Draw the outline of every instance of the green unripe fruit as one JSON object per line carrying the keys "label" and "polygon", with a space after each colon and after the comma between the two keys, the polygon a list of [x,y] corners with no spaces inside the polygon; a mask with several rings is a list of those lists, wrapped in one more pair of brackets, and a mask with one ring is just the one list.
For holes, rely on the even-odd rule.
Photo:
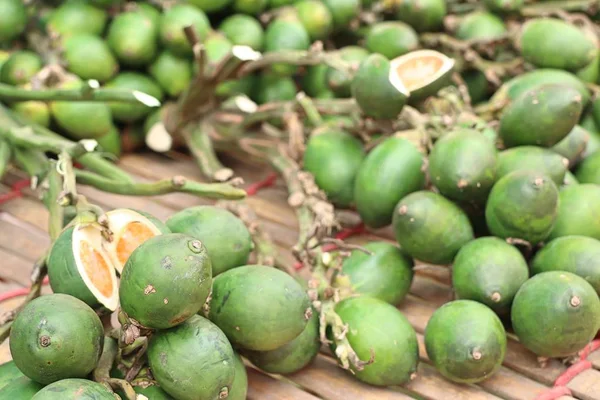
{"label": "green unripe fruit", "polygon": [[390,60],[405,54],[418,48],[419,44],[416,32],[408,25],[402,22],[392,21],[381,22],[374,25],[370,28],[366,37],[366,47],[370,52],[381,54]]}
{"label": "green unripe fruit", "polygon": [[69,36],[64,43],[64,58],[67,63],[67,69],[83,79],[95,79],[101,82],[107,81],[115,75],[119,68],[116,60],[110,49],[105,41],[98,37],[90,34],[80,34]]}
{"label": "green unripe fruit", "polygon": [[113,21],[110,26],[107,37],[107,42],[119,61],[127,66],[136,67],[144,66],[151,62],[155,57],[157,52],[157,39],[158,35],[157,26],[151,19],[141,12],[126,12],[117,16]]}
{"label": "green unripe fruit", "polygon": [[558,210],[558,190],[555,184],[549,177],[534,171],[516,171],[501,178],[494,186],[490,194],[485,211],[487,225],[491,233],[499,237],[507,239],[522,239],[534,245],[545,240],[550,235],[556,219]]}
{"label": "green unripe fruit", "polygon": [[523,57],[529,62],[540,68],[556,68],[574,71],[582,68],[589,64],[598,54],[598,46],[596,40],[583,30],[570,23],[558,19],[546,18],[538,18],[529,21],[523,27],[520,39]]}
{"label": "green unripe fruit", "polygon": [[28,303],[17,316],[11,328],[10,348],[13,359],[20,370],[31,379],[42,384],[47,384],[68,378],[82,378],[88,375],[97,365],[103,348],[104,332],[102,324],[94,310],[81,301],[71,296],[62,294],[53,294],[38,298]]}
{"label": "green unripe fruit", "polygon": [[29,83],[31,79],[42,67],[42,60],[37,54],[27,50],[13,52],[2,65],[0,71],[0,81],[7,84],[16,85]]}
{"label": "green unripe fruit", "polygon": [[187,26],[191,26],[200,41],[204,40],[208,34],[210,29],[210,23],[204,12],[191,4],[176,4],[164,12],[160,21],[159,28],[159,35],[161,43],[169,50],[180,56],[192,56],[192,47],[186,37],[183,29]]}
{"label": "green unripe fruit", "polygon": [[20,35],[25,30],[28,18],[27,14],[27,10],[23,1],[21,0],[5,0],[0,3],[0,15],[4,16],[0,22],[0,44],[7,44]]}

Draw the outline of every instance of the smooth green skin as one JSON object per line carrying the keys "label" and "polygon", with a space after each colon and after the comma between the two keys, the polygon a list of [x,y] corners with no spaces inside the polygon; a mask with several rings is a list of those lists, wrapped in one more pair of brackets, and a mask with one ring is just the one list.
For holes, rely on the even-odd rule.
{"label": "smooth green skin", "polygon": [[520,39],[522,56],[527,61],[539,68],[556,68],[574,71],[585,67],[598,55],[597,45],[592,37],[588,36],[585,32],[574,25],[558,19],[550,18],[537,18],[526,23],[523,27]]}
{"label": "smooth green skin", "polygon": [[161,16],[161,12],[153,5],[147,2],[136,2],[135,7],[135,11],[136,11],[144,15],[152,21],[153,25],[158,26]]}
{"label": "smooth green skin", "polygon": [[417,34],[411,26],[405,23],[397,21],[389,21],[385,22],[380,22],[372,26],[369,30],[365,40],[366,47],[370,52],[381,54],[390,60],[417,49],[419,46],[419,42]]}
{"label": "smooth green skin", "polygon": [[598,82],[600,78],[600,53],[598,53],[594,59],[586,66],[580,69],[575,73],[578,78],[584,82],[594,84]]}
{"label": "smooth green skin", "polygon": [[518,11],[522,8],[524,4],[524,0],[484,0],[483,2],[486,8],[496,13],[501,14],[508,14],[513,13]]}
{"label": "smooth green skin", "polygon": [[99,383],[85,379],[65,379],[47,386],[36,394],[31,400],[115,400],[115,395],[103,385]]}
{"label": "smooth green skin", "polygon": [[310,301],[305,291],[294,278],[279,270],[269,267],[257,265],[249,265],[236,268],[225,272],[214,279],[209,318],[221,328],[234,346],[249,350],[264,351],[273,350],[287,343],[302,333],[307,324]]}
{"label": "smooth green skin", "polygon": [[[37,382],[47,384],[68,378],[79,378],[87,376],[97,365],[103,348],[104,334],[102,323],[94,310],[80,300],[66,294],[52,294],[35,299],[27,304],[17,316],[12,325],[10,337],[10,349],[13,360],[24,375]],[[45,347],[42,346],[42,339],[49,339],[50,344]]]}
{"label": "smooth green skin", "polygon": [[35,382],[28,378],[23,376],[14,380],[2,389],[0,389],[0,398],[14,400],[29,400],[39,391],[45,386],[41,384],[36,382]]}
{"label": "smooth green skin", "polygon": [[468,217],[462,209],[444,197],[436,193],[425,191],[418,191],[405,197],[399,202],[394,211],[392,224],[396,238],[402,249],[415,259],[425,262],[442,265],[449,264],[462,246],[474,238],[473,230]]}
{"label": "smooth green skin", "polygon": [[196,238],[178,233],[173,233],[155,236],[142,243],[130,256],[124,267],[121,277],[119,292],[121,308],[128,316],[144,326],[153,329],[166,329],[178,325],[200,310],[208,297],[211,285],[211,262],[205,247],[193,248],[194,243],[200,242]]}
{"label": "smooth green skin", "polygon": [[234,362],[235,372],[235,376],[233,382],[229,391],[228,400],[246,400],[247,396],[248,386],[248,379],[245,365],[244,365],[243,361],[239,355],[235,352]]}
{"label": "smooth green skin", "polygon": [[[580,125],[587,130],[592,133],[598,133],[600,130],[594,117],[593,113],[588,111],[583,113],[580,120]],[[600,112],[600,103],[599,101],[598,108]],[[592,107],[593,109],[593,104]],[[599,116],[600,118],[600,113]]]}
{"label": "smooth green skin", "polygon": [[566,175],[565,173],[565,178],[561,187],[559,187],[559,190],[561,190],[565,187],[569,185],[574,185],[579,184],[579,182],[573,174],[569,171],[567,171]]}
{"label": "smooth green skin", "polygon": [[341,207],[347,207],[353,202],[354,184],[358,170],[365,156],[365,152],[361,141],[354,136],[344,131],[338,130],[328,130],[321,133],[312,135],[308,141],[303,160],[303,168],[313,175],[317,184],[325,193],[330,201],[334,204]]}
{"label": "smooth green skin", "polygon": [[11,382],[19,378],[24,377],[23,373],[19,370],[14,361],[9,361],[0,365],[0,392],[5,387]]}
{"label": "smooth green skin", "polygon": [[42,60],[37,54],[27,50],[14,51],[3,64],[0,70],[0,82],[13,85],[19,85],[28,83],[31,79],[42,67]]}
{"label": "smooth green skin", "polygon": [[77,268],[76,262],[73,252],[73,237],[74,227],[70,227],[61,233],[52,246],[47,262],[48,274],[51,287],[54,293],[61,293],[72,296],[84,302],[91,307],[96,307],[100,305],[99,301],[92,293],[83,280]]}
{"label": "smooth green skin", "polygon": [[7,51],[3,50],[0,50],[0,72],[1,70],[3,65],[7,60],[10,57],[11,53]]}
{"label": "smooth green skin", "polygon": [[101,137],[96,139],[101,150],[102,151],[107,152],[118,158],[121,156],[122,150],[121,138],[119,130],[114,126],[107,134]]}
{"label": "smooth green skin", "polygon": [[335,30],[341,30],[347,28],[350,22],[354,19],[358,17],[361,10],[361,4],[360,0],[323,0],[323,2],[330,10]]}
{"label": "smooth green skin", "polygon": [[492,39],[500,37],[506,34],[507,30],[503,20],[499,17],[491,13],[484,11],[476,11],[467,15],[460,21],[456,33],[456,37],[462,40],[475,40]]}
{"label": "smooth green skin", "polygon": [[[114,79],[107,83],[106,87],[109,88],[129,90],[136,90],[145,93],[154,97],[160,101],[163,99],[163,92],[160,86],[150,77],[144,74],[137,72],[120,72]],[[127,123],[133,123],[141,120],[149,114],[153,109],[142,104],[136,103],[112,102],[108,103],[112,116],[115,121]]]}
{"label": "smooth green skin", "polygon": [[102,39],[96,36],[89,34],[79,34],[67,37],[64,42],[64,51],[63,55],[69,70],[83,79],[95,79],[101,82],[105,82],[112,78],[119,68],[118,64],[107,43]]}
{"label": "smooth green skin", "polygon": [[263,50],[265,32],[259,21],[255,18],[247,15],[239,14],[235,14],[228,17],[220,24],[219,29],[234,45],[245,45],[250,47],[257,51]]}
{"label": "smooth green skin", "polygon": [[15,112],[26,118],[33,123],[48,128],[50,124],[51,115],[50,114],[50,110],[46,102],[32,101],[25,101],[12,104],[11,107]]}
{"label": "smooth green skin", "polygon": [[[267,26],[264,39],[264,48],[265,52],[270,52],[284,50],[307,50],[310,46],[310,38],[308,33],[300,21],[293,17],[284,16],[274,20]],[[293,75],[297,71],[297,67],[287,64],[272,64],[271,69],[277,74],[287,76]]]}
{"label": "smooth green skin", "polygon": [[307,68],[306,72],[301,79],[301,85],[304,92],[309,96],[315,98],[327,94],[333,95],[327,84],[327,76],[330,69],[326,64],[320,64],[319,65],[311,66]]}
{"label": "smooth green skin", "polygon": [[[438,371],[449,380],[460,383],[474,383],[479,382],[491,376],[500,368],[505,356],[507,343],[506,332],[498,316],[487,307],[477,302],[469,300],[457,300],[446,304],[435,311],[428,323],[425,332],[425,343],[428,356]],[[477,360],[471,355],[476,351],[480,352],[481,358]]]}
{"label": "smooth green skin", "polygon": [[568,160],[562,156],[551,150],[533,146],[520,146],[507,150],[501,151],[498,156],[496,179],[499,179],[515,171],[522,171],[527,170],[536,171],[550,177],[556,185],[562,184],[568,165]]}
{"label": "smooth green skin", "polygon": [[575,125],[566,137],[552,147],[552,150],[566,158],[569,162],[569,166],[574,166],[582,157],[586,149],[587,144],[589,140],[590,133],[579,125]]}
{"label": "smooth green skin", "polygon": [[579,91],[582,97],[582,103],[584,106],[590,101],[590,92],[582,81],[573,74],[565,70],[546,68],[548,69],[537,69],[517,76],[504,83],[502,87],[494,94],[490,101],[494,103],[515,99],[520,95],[525,92],[536,87],[546,84],[560,84],[571,87]]}
{"label": "smooth green skin", "polygon": [[600,125],[600,97],[596,97],[598,98],[595,98],[593,102],[592,101],[591,113],[595,122],[598,125],[596,126]]}
{"label": "smooth green skin", "polygon": [[575,175],[577,179],[580,183],[595,184],[600,184],[600,152],[597,152],[583,160],[578,167]]}
{"label": "smooth green skin", "polygon": [[529,145],[535,145],[545,147],[551,147],[567,136],[578,122],[583,108],[581,101],[581,96],[578,91],[570,87],[561,85],[544,85],[524,93],[505,108],[500,120],[499,134],[505,146],[510,147]]}
{"label": "smooth green skin", "polygon": [[192,26],[198,38],[201,42],[205,39],[210,30],[210,22],[204,12],[198,8],[190,4],[176,4],[163,13],[159,25],[159,37],[161,42],[166,49],[177,55],[184,57],[190,56],[193,54],[191,45],[187,39],[183,30],[187,26]]}
{"label": "smooth green skin", "polygon": [[564,236],[575,235],[579,235],[591,237],[600,240],[600,186],[595,184],[581,184],[564,188],[560,193],[560,201],[557,219],[553,229],[549,237],[549,240]]}
{"label": "smooth green skin", "polygon": [[418,32],[424,32],[439,31],[443,26],[443,19],[448,11],[444,0],[401,0],[397,6],[395,15],[397,20],[403,21],[411,26]]}
{"label": "smooth green skin", "polygon": [[263,12],[266,8],[268,4],[268,0],[233,0],[233,10],[236,12],[253,15],[257,15]]}
{"label": "smooth green skin", "polygon": [[371,242],[363,246],[373,254],[367,254],[360,250],[354,250],[344,261],[342,265],[342,276],[349,278],[352,292],[377,298],[393,305],[399,304],[405,297],[412,283],[414,262],[411,258],[402,252],[400,248],[388,242],[378,241],[380,242]]}
{"label": "smooth green skin", "polygon": [[557,187],[551,179],[539,172],[531,171],[517,171],[503,177],[494,185],[486,205],[485,215],[488,228],[493,235],[503,238],[516,238],[525,240],[534,245],[545,240],[549,235],[557,218],[559,196]]}
{"label": "smooth green skin", "polygon": [[268,373],[279,374],[291,374],[302,369],[311,363],[317,355],[321,347],[319,329],[319,313],[313,310],[313,313],[302,333],[294,339],[280,347],[269,351],[244,351],[243,354],[249,360],[258,368]]}
{"label": "smooth green skin", "polygon": [[99,36],[103,33],[108,17],[107,12],[90,4],[85,1],[68,1],[58,6],[50,16],[46,25],[48,31],[54,34],[58,34],[62,37],[78,34],[90,34]]}
{"label": "smooth green skin", "polygon": [[443,136],[435,144],[429,156],[429,172],[432,182],[441,194],[451,199],[459,201],[466,201],[480,204],[485,202],[490,191],[495,182],[497,158],[497,153],[494,143],[477,131],[468,129],[459,129]]}
{"label": "smooth green skin", "polygon": [[361,165],[358,171],[355,182],[354,198],[357,210],[366,225],[373,228],[378,228],[388,225],[392,222],[393,211],[398,201],[410,193],[422,189],[425,183],[425,174],[423,169],[424,157],[414,144],[406,139],[398,137],[391,137],[383,141],[370,151]]}
{"label": "smooth green skin", "polygon": [[[419,360],[416,333],[404,315],[395,307],[381,300],[365,296],[344,299],[336,305],[335,310],[345,324],[349,326],[347,338],[351,346],[361,360],[366,361],[374,354],[374,362],[365,366],[362,371],[358,371],[352,366],[355,377],[361,381],[369,384],[378,386],[401,385],[409,381],[412,374],[416,372]],[[331,346],[335,349],[335,343]]]}
{"label": "smooth green skin", "polygon": [[224,333],[212,322],[198,315],[194,315],[177,327],[166,330],[156,332],[150,340],[147,353],[150,367],[153,375],[163,390],[178,400],[194,400],[198,399],[217,400],[222,390],[230,390],[235,377],[235,354]]}
{"label": "smooth green skin", "polygon": [[468,89],[469,95],[473,104],[479,103],[487,99],[490,93],[490,87],[488,82],[485,76],[481,71],[477,70],[467,70],[461,74],[463,79],[466,84]]}
{"label": "smooth green skin", "polygon": [[263,104],[273,102],[294,100],[297,92],[296,85],[293,79],[287,76],[280,76],[270,73],[266,73],[259,76],[253,89],[252,98],[259,104]]}
{"label": "smooth green skin", "polygon": [[452,270],[452,285],[458,298],[476,301],[485,305],[501,316],[509,315],[511,305],[514,297],[522,285],[529,277],[529,269],[526,261],[520,251],[515,247],[496,237],[483,237],[471,241],[461,248],[454,260]]}
{"label": "smooth green skin", "polygon": [[395,119],[400,113],[407,101],[407,95],[399,91],[389,80],[390,62],[382,54],[371,54],[361,62],[360,66],[353,79],[351,87],[351,93],[364,114],[369,117],[377,119]]}
{"label": "smooth green skin", "polygon": [[192,77],[192,66],[189,60],[178,56],[167,50],[161,52],[148,69],[149,73],[170,97],[176,97],[184,91],[190,84]]}
{"label": "smooth green skin", "polygon": [[600,293],[600,241],[589,237],[573,235],[556,238],[544,246],[535,256],[531,264],[531,271],[533,275],[549,271],[566,271],[577,275],[589,282],[599,295]]}
{"label": "smooth green skin", "polygon": [[[86,139],[93,139],[101,137],[107,134],[113,127],[112,116],[108,104],[100,102],[50,102],[50,108],[53,118],[60,128],[70,137],[75,140]],[[80,87],[81,83],[77,81],[71,81],[61,86],[64,88],[76,88]]]}
{"label": "smooth green skin", "polygon": [[312,41],[326,39],[333,29],[333,18],[327,6],[320,1],[314,0],[302,0],[295,3],[294,5],[298,18],[305,28]]}
{"label": "smooth green skin", "polygon": [[132,67],[141,67],[150,63],[155,57],[158,51],[157,41],[158,35],[158,29],[156,24],[148,17],[144,14],[139,12],[126,12],[116,16],[109,28],[107,38],[108,45],[114,53],[120,63]]}
{"label": "smooth green skin", "polygon": [[[584,279],[572,273],[563,271],[548,271],[534,276],[523,285],[514,299],[511,311],[512,326],[520,341],[524,346],[539,356],[546,357],[565,357],[573,355],[584,347],[593,339],[597,332],[600,324],[600,301],[592,286]],[[579,306],[575,307],[570,303],[575,295],[580,301]]]}
{"label": "smooth green skin", "polygon": [[25,30],[28,18],[27,10],[22,0],[5,0],[0,3],[0,13],[3,17],[0,23],[0,44],[9,44],[14,39],[18,37]]}
{"label": "smooth green skin", "polygon": [[201,241],[207,249],[211,260],[213,277],[223,272],[246,264],[253,247],[252,238],[247,228],[241,220],[229,211],[213,206],[197,206],[185,209],[171,216],[166,222],[167,227],[173,232],[184,233]]}
{"label": "smooth green skin", "polygon": [[207,13],[211,13],[222,10],[231,4],[233,0],[187,0],[187,2],[195,6],[203,11]]}
{"label": "smooth green skin", "polygon": [[293,3],[298,0],[269,0],[268,3],[268,8],[271,9],[279,8],[280,7],[293,4]]}
{"label": "smooth green skin", "polygon": [[[589,157],[600,149],[600,134],[598,131],[594,131],[590,130],[589,126],[584,128],[586,128],[589,134],[588,139],[584,153],[582,155],[582,159],[585,159]],[[582,127],[584,127],[586,121],[582,121]]]}
{"label": "smooth green skin", "polygon": [[[351,97],[351,91],[352,77],[341,71],[327,66],[326,80],[328,87],[335,93],[336,97]],[[339,55],[342,60],[358,68],[361,62],[368,57],[369,53],[366,49],[358,46],[347,46],[339,49]]]}

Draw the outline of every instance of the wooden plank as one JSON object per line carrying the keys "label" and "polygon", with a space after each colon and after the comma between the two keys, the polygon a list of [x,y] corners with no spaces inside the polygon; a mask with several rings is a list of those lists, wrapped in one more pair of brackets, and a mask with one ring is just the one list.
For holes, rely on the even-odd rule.
{"label": "wooden plank", "polygon": [[[2,267],[0,269],[0,278],[8,283],[3,283],[0,289],[0,293],[6,291],[13,289],[15,285],[20,287],[29,285],[30,281],[30,276],[33,265],[31,261],[24,258],[20,255],[2,247],[0,247],[0,258]],[[0,230],[3,229],[0,221]],[[6,246],[9,242],[3,242]]]}
{"label": "wooden plank", "polygon": [[587,358],[592,364],[595,369],[600,370],[600,350],[598,350],[594,352],[589,354]]}
{"label": "wooden plank", "polygon": [[568,383],[567,386],[573,393],[576,397],[582,400],[596,400],[600,399],[600,372],[594,369],[589,369],[579,374]]}
{"label": "wooden plank", "polygon": [[437,373],[433,367],[421,362],[417,371],[418,377],[409,383],[406,387],[411,390],[423,396],[428,399],[437,400],[498,400],[500,398],[479,388],[476,386],[456,384],[444,379]]}
{"label": "wooden plank", "polygon": [[247,400],[317,400],[318,398],[286,382],[272,378],[261,373],[250,367],[247,367],[248,381],[248,387]]}
{"label": "wooden plank", "polygon": [[367,385],[351,377],[349,373],[338,367],[333,359],[319,355],[309,367],[288,376],[286,378],[324,399],[329,400],[345,399],[360,400],[407,400],[412,398],[406,394],[388,389]]}
{"label": "wooden plank", "polygon": [[28,260],[33,261],[37,260],[44,252],[49,245],[50,241],[46,233],[37,228],[18,219],[10,214],[4,212],[0,212],[0,247],[10,252],[22,255],[22,257]]}

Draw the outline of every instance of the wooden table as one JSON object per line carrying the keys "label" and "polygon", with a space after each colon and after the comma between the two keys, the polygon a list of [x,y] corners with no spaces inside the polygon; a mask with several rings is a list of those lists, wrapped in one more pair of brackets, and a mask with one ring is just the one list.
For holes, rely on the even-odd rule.
{"label": "wooden table", "polygon": [[[423,344],[423,333],[428,320],[435,309],[450,299],[449,274],[444,268],[428,268],[417,272],[409,295],[400,307],[418,333],[422,358],[416,379],[402,388],[377,388],[363,384],[352,378],[350,374],[336,366],[336,362],[324,351],[311,366],[290,376],[283,377],[267,375],[248,367],[249,385],[248,399],[255,400],[287,399],[308,400],[320,399],[335,400],[403,400],[407,399],[466,400],[490,400],[494,399],[531,400],[551,387],[554,381],[567,367],[557,360],[551,360],[545,368],[540,367],[534,355],[523,348],[513,335],[509,335],[509,344],[503,367],[491,378],[476,385],[457,385],[442,378],[428,362]],[[50,242],[46,232],[47,212],[33,191],[23,190],[24,196],[0,205],[0,293],[28,285],[30,269],[34,260],[42,254]],[[272,236],[280,247],[284,258],[293,262],[289,249],[296,240],[296,221],[294,211],[286,204],[286,193],[281,181],[273,187],[262,190],[258,195],[247,199],[260,218],[262,225]],[[210,202],[185,194],[174,194],[152,198],[128,197],[104,193],[89,187],[81,187],[80,192],[90,200],[106,209],[121,207],[139,208],[165,221],[175,211],[191,206]],[[151,154],[131,154],[120,160],[123,167],[141,180],[152,180],[179,175],[202,180],[194,163],[185,157],[175,160]],[[588,357],[595,367],[580,374],[567,385],[575,397],[563,396],[559,400],[600,400],[600,350]],[[253,167],[234,165],[234,169],[249,183],[265,178],[270,171]],[[19,171],[11,171],[0,186],[0,194],[10,191],[9,186],[24,177]],[[359,242],[367,240],[391,240],[392,236],[387,229],[352,239]],[[0,312],[14,308],[22,299],[18,298],[0,304]],[[5,342],[0,348],[0,361],[10,360],[9,346]]]}

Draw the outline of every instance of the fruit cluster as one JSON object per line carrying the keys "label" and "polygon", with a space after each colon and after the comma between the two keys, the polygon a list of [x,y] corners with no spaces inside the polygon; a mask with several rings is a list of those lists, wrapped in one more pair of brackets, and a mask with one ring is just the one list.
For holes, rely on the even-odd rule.
{"label": "fruit cluster", "polygon": [[[439,0],[201,0],[122,3],[116,0],[71,0],[27,8],[21,0],[0,0],[0,49],[0,123],[0,178],[10,161],[44,183],[55,234],[49,254],[43,261],[54,294],[35,299],[19,309],[10,329],[11,363],[0,366],[0,398],[71,399],[137,398],[191,400],[246,399],[247,380],[243,359],[269,374],[291,374],[309,365],[324,344],[357,379],[376,386],[402,385],[415,378],[420,360],[418,335],[398,307],[408,294],[418,265],[448,266],[455,299],[435,311],[423,333],[427,358],[445,378],[458,383],[477,383],[495,374],[505,359],[508,329],[539,358],[570,358],[596,337],[600,326],[600,65],[598,15],[593,6],[555,2],[527,4],[520,0],[449,1]],[[270,264],[250,261],[262,250],[255,226],[218,206],[198,206],[179,211],[164,223],[140,210],[118,209],[103,213],[76,194],[75,181],[122,194],[151,195],[177,190],[238,199],[233,171],[222,165],[215,151],[270,164],[284,178],[299,221],[299,239],[292,252],[311,275],[307,283]],[[115,156],[142,143],[160,153],[185,145],[208,180],[226,182],[223,186],[187,186],[180,178],[145,186],[98,162],[89,140]],[[352,211],[370,231],[388,228],[397,243],[382,240],[354,246],[328,236],[341,226],[336,210]],[[118,314],[118,325],[100,316]]]}

